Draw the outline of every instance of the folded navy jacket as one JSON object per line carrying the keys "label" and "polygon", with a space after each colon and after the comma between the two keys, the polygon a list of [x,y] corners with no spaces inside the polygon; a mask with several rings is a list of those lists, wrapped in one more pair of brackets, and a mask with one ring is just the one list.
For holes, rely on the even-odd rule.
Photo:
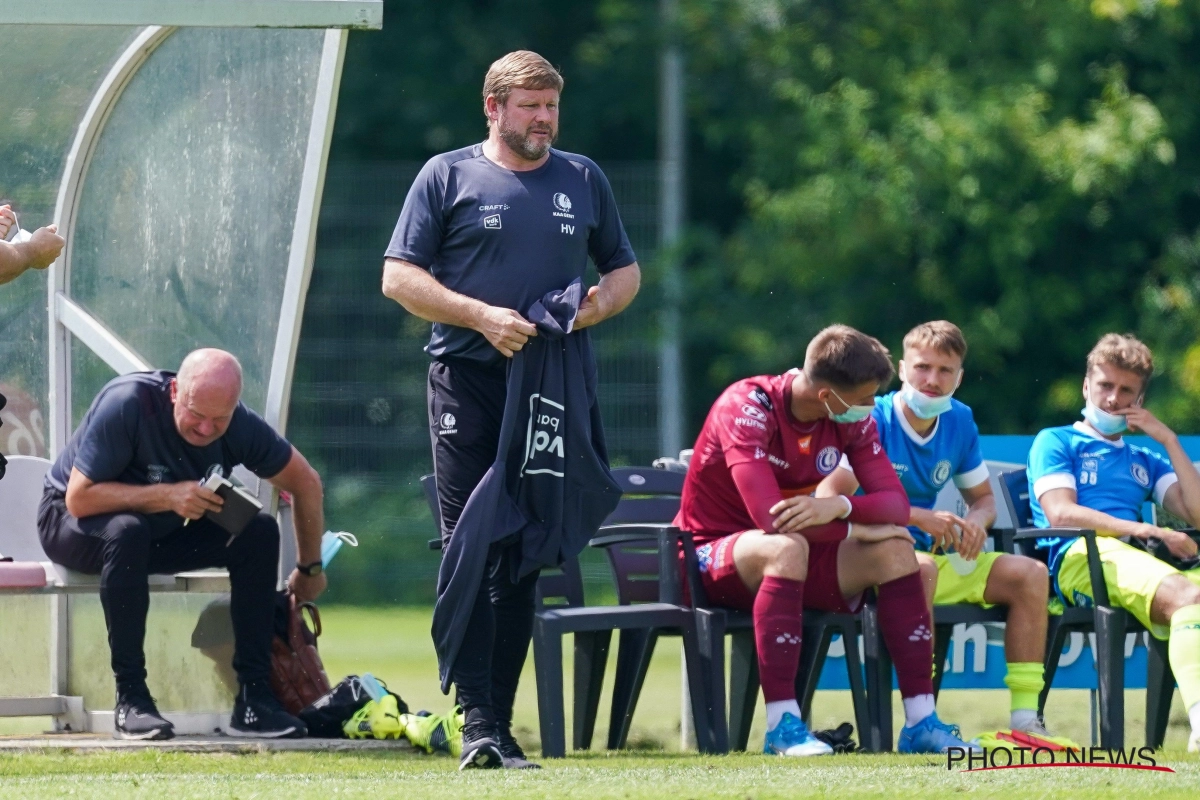
{"label": "folded navy jacket", "polygon": [[442,555],[432,627],[443,693],[449,693],[451,667],[457,657],[477,593],[483,582],[490,544],[512,536],[520,553],[513,581],[543,567],[556,567],[579,554],[617,504],[622,491],[611,475],[596,395],[597,381],[595,359],[587,329],[573,332],[573,325],[584,295],[583,284],[578,278],[564,290],[548,293],[524,313],[539,331],[507,364],[507,393],[496,459],[469,498]]}

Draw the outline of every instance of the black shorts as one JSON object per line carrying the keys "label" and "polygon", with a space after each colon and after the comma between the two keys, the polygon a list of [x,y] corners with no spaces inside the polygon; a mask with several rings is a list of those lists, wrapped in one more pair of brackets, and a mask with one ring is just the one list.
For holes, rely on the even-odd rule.
{"label": "black shorts", "polygon": [[496,458],[507,391],[505,366],[496,367],[464,361],[448,360],[431,362],[428,374],[427,394],[428,414],[436,481],[442,524],[441,532],[443,543],[447,543],[469,497]]}

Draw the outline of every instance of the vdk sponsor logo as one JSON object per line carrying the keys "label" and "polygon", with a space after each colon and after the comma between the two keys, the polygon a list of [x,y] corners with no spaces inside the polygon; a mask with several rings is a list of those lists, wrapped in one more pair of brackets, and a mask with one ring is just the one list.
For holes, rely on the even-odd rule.
{"label": "vdk sponsor logo", "polygon": [[520,475],[548,474],[564,478],[565,456],[563,436],[563,426],[565,407],[561,404],[543,397],[538,392],[530,395],[530,415],[528,423],[525,450],[525,458],[520,471]]}

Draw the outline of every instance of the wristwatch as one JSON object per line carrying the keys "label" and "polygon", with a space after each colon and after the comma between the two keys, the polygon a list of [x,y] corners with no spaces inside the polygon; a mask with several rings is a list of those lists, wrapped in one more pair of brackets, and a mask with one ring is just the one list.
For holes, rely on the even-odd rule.
{"label": "wristwatch", "polygon": [[315,577],[319,575],[323,572],[323,563],[319,560],[308,564],[297,564],[296,568],[298,572],[308,577]]}

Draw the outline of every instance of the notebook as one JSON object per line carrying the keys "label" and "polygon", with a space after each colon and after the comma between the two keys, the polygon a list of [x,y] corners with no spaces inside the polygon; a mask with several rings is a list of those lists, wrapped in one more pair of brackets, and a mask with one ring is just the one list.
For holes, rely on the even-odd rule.
{"label": "notebook", "polygon": [[215,522],[231,534],[230,541],[242,532],[251,519],[262,510],[263,506],[258,499],[242,487],[235,485],[218,473],[213,473],[203,485],[223,499],[223,505],[219,512],[209,511],[205,512],[205,517]]}

